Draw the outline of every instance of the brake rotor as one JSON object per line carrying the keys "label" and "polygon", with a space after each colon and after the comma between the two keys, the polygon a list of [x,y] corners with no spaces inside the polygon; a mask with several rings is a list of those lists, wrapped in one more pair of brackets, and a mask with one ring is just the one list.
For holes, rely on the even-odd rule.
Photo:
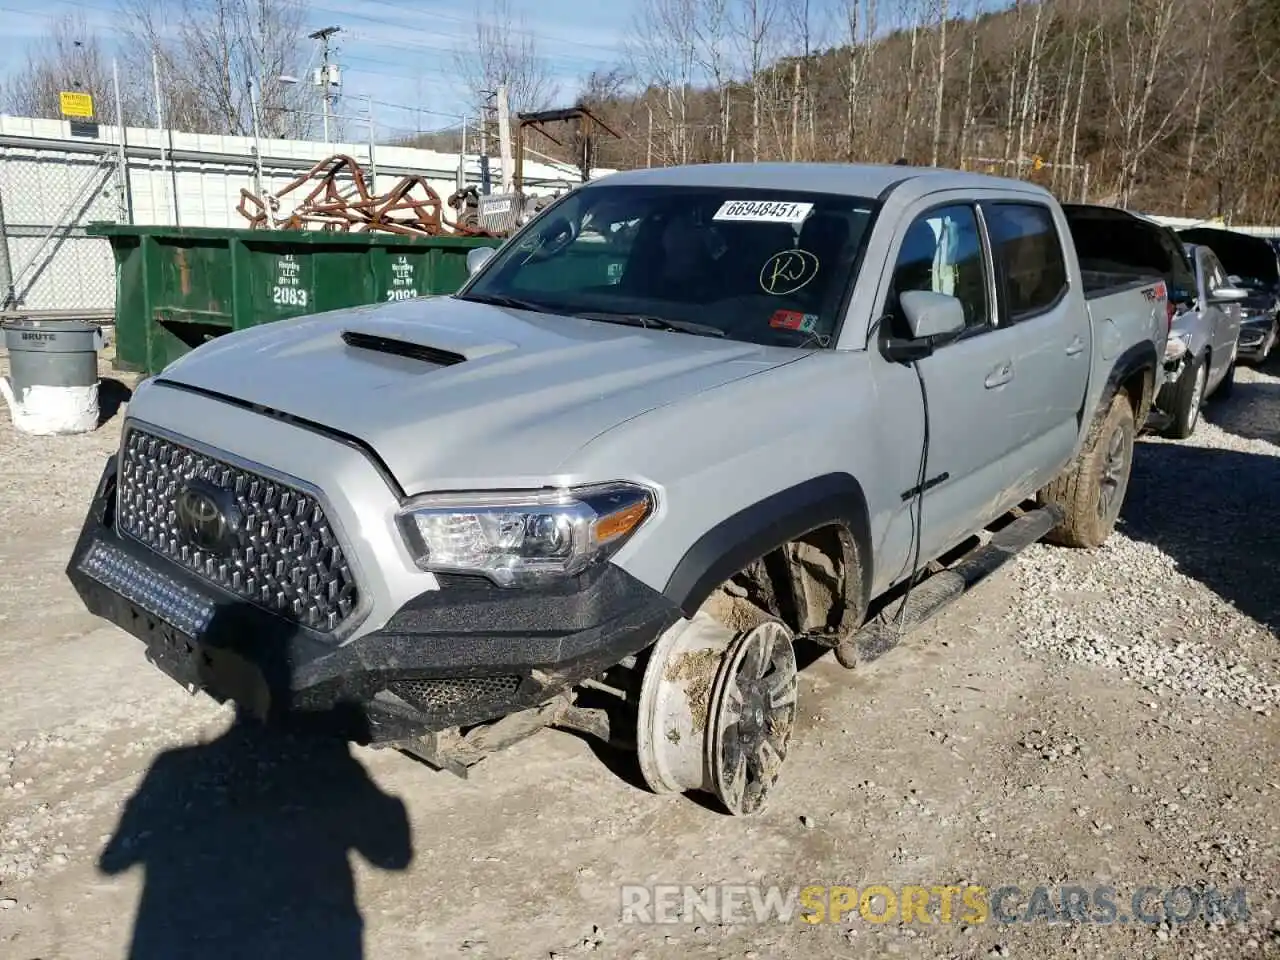
{"label": "brake rotor", "polygon": [[797,666],[790,630],[778,621],[767,621],[736,637],[723,657],[715,682],[708,727],[706,764],[714,793],[733,815],[749,815],[761,810],[769,793],[778,780],[786,756],[797,713]]}

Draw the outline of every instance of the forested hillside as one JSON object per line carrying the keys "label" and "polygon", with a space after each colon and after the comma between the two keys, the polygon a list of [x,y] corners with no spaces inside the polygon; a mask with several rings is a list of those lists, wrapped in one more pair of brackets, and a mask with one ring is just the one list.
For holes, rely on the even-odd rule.
{"label": "forested hillside", "polygon": [[621,166],[729,159],[891,161],[902,155],[917,163],[1014,173],[1051,186],[1058,194],[1170,214],[1275,222],[1280,214],[1280,0],[1049,0],[973,16],[952,0],[849,0],[837,12],[812,0],[645,0],[628,62],[611,75],[586,78],[585,97],[624,138],[599,143],[599,163]]}

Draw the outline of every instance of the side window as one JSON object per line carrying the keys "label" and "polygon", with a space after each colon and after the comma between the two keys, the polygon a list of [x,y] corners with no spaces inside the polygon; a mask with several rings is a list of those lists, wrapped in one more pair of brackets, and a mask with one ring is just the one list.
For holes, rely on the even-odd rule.
{"label": "side window", "polygon": [[893,274],[894,312],[898,310],[896,296],[906,291],[917,290],[943,293],[957,297],[964,306],[967,328],[978,328],[991,325],[982,246],[975,212],[971,206],[958,205],[935,209],[922,214],[909,226],[903,240]]}
{"label": "side window", "polygon": [[1067,290],[1067,279],[1065,262],[1058,232],[1049,208],[1037,204],[998,203],[983,207],[995,263],[998,286],[1002,293],[1002,321],[1013,323],[1033,317],[1052,307]]}
{"label": "side window", "polygon": [[1175,234],[1166,228],[1161,227],[1156,229],[1163,247],[1167,252],[1170,263],[1170,273],[1169,280],[1172,288],[1171,293],[1177,300],[1188,301],[1194,299],[1196,287],[1195,266]]}
{"label": "side window", "polygon": [[1210,255],[1206,259],[1206,264],[1208,268],[1206,272],[1206,285],[1211,297],[1212,291],[1227,285],[1227,277],[1220,263],[1215,257]]}

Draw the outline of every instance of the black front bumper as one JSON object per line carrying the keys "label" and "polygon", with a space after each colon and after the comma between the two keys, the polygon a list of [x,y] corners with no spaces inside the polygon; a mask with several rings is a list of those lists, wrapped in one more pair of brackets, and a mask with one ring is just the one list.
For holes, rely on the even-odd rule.
{"label": "black front bumper", "polygon": [[[359,742],[388,742],[486,720],[537,705],[647,647],[681,613],[671,601],[612,564],[603,564],[571,581],[536,589],[508,590],[457,577],[403,605],[380,629],[342,644],[233,596],[115,530],[116,461],[107,463],[66,571],[89,611],[123,628],[145,643],[147,658],[176,681],[269,722],[337,734]],[[204,604],[205,614],[193,619],[163,611],[145,597],[155,595],[157,577],[169,597],[183,596],[188,606]],[[102,571],[105,557],[111,570],[143,571],[149,587],[139,590]]]}

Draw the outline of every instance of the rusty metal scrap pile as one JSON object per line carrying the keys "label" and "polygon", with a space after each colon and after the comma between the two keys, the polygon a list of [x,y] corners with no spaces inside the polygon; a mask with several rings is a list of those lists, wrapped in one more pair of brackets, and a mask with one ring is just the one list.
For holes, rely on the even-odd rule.
{"label": "rusty metal scrap pile", "polygon": [[[371,193],[360,165],[351,157],[339,154],[321,161],[277,192],[262,197],[242,187],[237,211],[248,220],[251,229],[304,230],[317,229],[332,232],[386,232],[411,236],[493,236],[478,226],[474,191],[460,191],[449,198],[448,205],[455,211],[451,222],[444,217],[445,204],[423,176],[404,176],[386,193],[377,196]],[[288,213],[281,215],[282,200],[300,192],[301,198]]]}

